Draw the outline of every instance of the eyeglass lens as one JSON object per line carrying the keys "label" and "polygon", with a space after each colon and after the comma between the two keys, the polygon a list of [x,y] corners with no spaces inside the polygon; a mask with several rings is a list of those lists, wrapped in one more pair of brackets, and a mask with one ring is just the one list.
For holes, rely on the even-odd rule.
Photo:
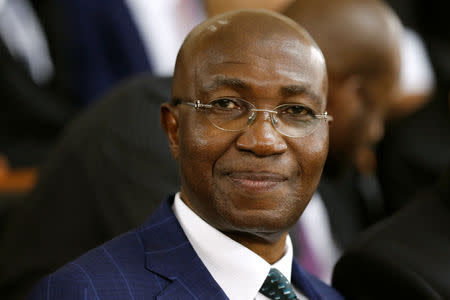
{"label": "eyeglass lens", "polygon": [[211,101],[208,105],[205,111],[208,119],[212,124],[220,129],[227,131],[240,131],[245,129],[253,123],[257,117],[258,112],[270,115],[270,120],[275,129],[282,134],[291,137],[302,137],[311,133],[316,127],[319,122],[319,118],[314,114],[312,110],[307,107],[300,104],[285,104],[278,106],[272,110],[260,109],[256,109],[254,105],[247,101],[241,99],[227,98],[221,98]]}

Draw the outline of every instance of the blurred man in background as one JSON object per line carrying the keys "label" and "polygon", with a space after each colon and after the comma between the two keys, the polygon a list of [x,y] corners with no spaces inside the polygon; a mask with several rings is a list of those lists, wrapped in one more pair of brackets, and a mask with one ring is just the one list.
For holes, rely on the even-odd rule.
{"label": "blurred man in background", "polygon": [[[362,230],[383,217],[383,204],[376,187],[373,192],[365,185],[361,185],[361,174],[357,173],[355,165],[358,158],[364,161],[360,164],[367,165],[367,159],[371,159],[371,153],[384,134],[384,122],[389,110],[390,103],[396,98],[400,68],[399,43],[402,28],[398,18],[387,5],[381,1],[373,0],[358,1],[354,0],[317,0],[307,1],[295,1],[284,13],[296,21],[307,29],[323,51],[327,64],[329,79],[328,110],[334,119],[330,129],[330,149],[318,192],[312,200],[299,224],[298,232],[293,234],[299,238],[299,257],[310,270],[326,280],[330,280],[333,266],[340,254]],[[322,249],[314,252],[322,255],[316,257],[308,256],[307,241],[311,249]]]}

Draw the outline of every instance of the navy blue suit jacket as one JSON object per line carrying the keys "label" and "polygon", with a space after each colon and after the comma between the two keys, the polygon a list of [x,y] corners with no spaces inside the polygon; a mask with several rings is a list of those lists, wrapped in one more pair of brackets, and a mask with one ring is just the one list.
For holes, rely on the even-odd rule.
{"label": "navy blue suit jacket", "polygon": [[[33,290],[29,299],[35,300],[42,299],[56,299],[60,300],[83,299],[121,299],[228,299],[226,295],[210,274],[190,244],[172,210],[173,196],[162,203],[159,209],[140,227],[122,235],[92,250],[40,281]],[[298,263],[294,259],[292,273],[292,282],[310,299],[343,299],[336,291],[311,275],[302,270]]]}
{"label": "navy blue suit jacket", "polygon": [[62,0],[57,4],[61,6],[68,32],[66,40],[68,53],[71,62],[70,69],[71,78],[70,87],[73,93],[81,100],[83,105],[93,101],[119,81],[132,75],[144,72],[151,72],[151,63],[136,24],[124,0]]}

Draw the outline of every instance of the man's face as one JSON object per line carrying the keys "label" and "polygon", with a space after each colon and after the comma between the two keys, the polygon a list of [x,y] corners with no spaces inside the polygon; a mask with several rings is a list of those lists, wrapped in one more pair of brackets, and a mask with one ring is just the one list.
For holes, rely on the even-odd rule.
{"label": "man's face", "polygon": [[330,150],[329,157],[335,160],[347,162],[352,160],[359,151],[366,149],[373,149],[376,144],[383,138],[385,122],[390,105],[398,95],[400,67],[398,49],[394,47],[385,55],[384,60],[380,60],[378,68],[382,70],[371,76],[358,75],[354,74],[344,78],[338,78],[330,77],[330,86],[328,106],[328,111],[334,118],[333,124],[330,127]]}
{"label": "man's face", "polygon": [[[280,233],[285,233],[297,220],[310,200],[319,180],[328,149],[328,124],[322,120],[311,134],[300,138],[293,138],[281,135],[264,116],[262,112],[257,113],[255,122],[243,132],[227,132],[214,127],[206,118],[205,114],[185,105],[177,105],[176,110],[178,125],[175,140],[180,165],[182,182],[181,197],[188,206],[211,225],[228,234],[242,234],[265,239],[279,238]],[[264,39],[248,36],[243,39],[242,35],[225,40],[215,40],[202,48],[202,52],[191,61],[195,80],[189,84],[195,87],[193,94],[183,98],[190,101],[198,99],[203,103],[222,97],[241,98],[254,104],[257,108],[272,109],[280,104],[295,103],[305,105],[317,113],[324,113],[326,105],[326,73],[323,58],[317,49],[300,41],[295,37],[278,34]]]}
{"label": "man's face", "polygon": [[328,112],[335,117],[330,129],[330,156],[335,160],[339,160],[343,162],[351,161],[361,149],[372,149],[380,140],[384,134],[384,129],[385,121],[389,106],[392,101],[397,94],[397,75],[393,70],[391,73],[380,75],[375,78],[364,81],[357,79],[353,83],[351,77],[346,83],[332,83],[338,85],[344,85],[344,88],[339,87],[336,89],[331,88],[328,106]]}

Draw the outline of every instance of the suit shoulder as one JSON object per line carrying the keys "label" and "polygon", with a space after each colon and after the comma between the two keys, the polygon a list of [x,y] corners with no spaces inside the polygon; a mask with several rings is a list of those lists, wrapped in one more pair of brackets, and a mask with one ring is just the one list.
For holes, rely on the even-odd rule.
{"label": "suit shoulder", "polygon": [[98,247],[93,249],[41,280],[34,288],[29,299],[33,300],[48,299],[111,299],[112,295],[116,299],[134,299],[138,295],[150,295],[159,293],[160,287],[163,283],[164,279],[158,277],[144,268],[145,262],[145,254],[136,231],[130,231]]}
{"label": "suit shoulder", "polygon": [[320,293],[321,299],[334,300],[344,300],[344,297],[334,288],[330,286],[313,275],[305,272],[305,274],[307,277],[309,282],[314,288],[314,289]]}
{"label": "suit shoulder", "polygon": [[38,283],[32,290],[28,298],[29,300],[58,299],[63,299],[67,300],[72,299],[99,299],[95,288],[90,283],[90,277],[83,273],[75,264],[69,263],[54,273],[47,276],[40,281]]}

